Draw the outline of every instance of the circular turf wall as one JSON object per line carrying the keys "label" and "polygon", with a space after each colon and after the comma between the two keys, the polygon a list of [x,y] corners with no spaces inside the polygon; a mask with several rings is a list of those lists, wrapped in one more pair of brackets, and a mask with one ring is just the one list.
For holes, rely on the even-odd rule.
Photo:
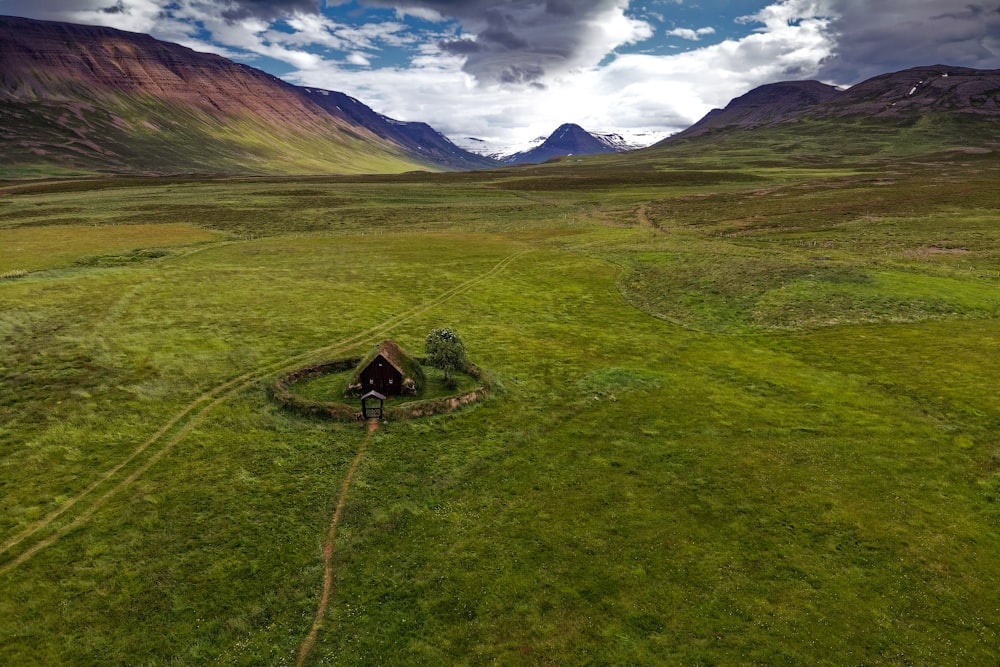
{"label": "circular turf wall", "polygon": [[[358,407],[344,402],[324,402],[307,399],[294,392],[291,388],[296,383],[323,375],[354,369],[362,359],[358,357],[330,361],[302,368],[276,378],[269,388],[271,398],[290,411],[303,416],[344,421],[362,421],[363,417]],[[482,382],[479,387],[471,391],[450,396],[409,402],[384,409],[383,418],[397,420],[448,413],[481,400],[492,391],[494,384],[489,373],[472,364],[468,364],[462,371]]]}

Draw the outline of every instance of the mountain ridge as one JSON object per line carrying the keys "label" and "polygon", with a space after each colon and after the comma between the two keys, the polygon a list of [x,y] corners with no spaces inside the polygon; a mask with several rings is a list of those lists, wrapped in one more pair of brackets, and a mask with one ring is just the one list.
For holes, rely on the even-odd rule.
{"label": "mountain ridge", "polygon": [[797,113],[813,107],[836,96],[839,91],[836,87],[816,81],[786,81],[762,85],[734,99],[724,109],[714,109],[696,123],[680,133],[675,138],[699,136],[709,131],[720,127],[733,126],[743,128],[752,128],[767,124],[787,121]]}
{"label": "mountain ridge", "polygon": [[903,118],[909,115],[942,112],[987,116],[1000,116],[1000,70],[985,70],[943,65],[916,67],[875,76],[845,90],[830,102],[829,109],[820,109],[816,117],[867,116],[878,118]]}
{"label": "mountain ridge", "polygon": [[377,113],[362,102],[342,92],[306,87],[302,87],[309,99],[334,115],[366,128],[382,138],[391,140],[434,162],[458,169],[479,169],[501,166],[500,161],[462,149],[427,123],[419,122],[400,121]]}
{"label": "mountain ridge", "polygon": [[990,123],[1000,123],[1000,70],[982,70],[946,65],[916,67],[875,76],[844,90],[816,81],[786,81],[760,86],[734,99],[723,109],[714,109],[689,128],[656,144],[662,146],[700,139],[706,141],[762,129],[807,122],[885,124],[890,128],[914,125],[947,119],[955,123],[969,118],[988,121],[981,126],[988,129]]}
{"label": "mountain ridge", "polygon": [[[455,169],[483,167],[482,157],[463,151],[426,125],[380,133],[379,126],[390,121],[364,106],[372,122],[358,122],[365,113],[357,101],[354,115],[332,113],[313,93],[252,67],[141,34],[103,27],[0,16],[0,140],[8,157],[6,171],[60,169],[90,173],[369,173],[406,171],[416,169]],[[414,136],[424,136],[433,146],[424,146]]]}
{"label": "mountain ridge", "polygon": [[[346,93],[296,86],[255,68],[140,34],[110,28],[0,16],[0,148],[4,156],[0,176],[63,174],[255,174],[394,173],[417,170],[479,169],[542,162],[562,157],[620,152],[634,148],[615,135],[595,135],[572,123],[564,124],[534,148],[505,156],[486,156],[461,148],[426,123],[399,121],[377,113]],[[734,99],[723,109],[716,109],[685,130],[643,150],[687,144],[711,151],[738,140],[775,154],[907,152],[907,143],[924,142],[929,146],[1000,147],[1000,71],[933,64],[879,75],[843,90],[817,81],[786,81],[762,85]]]}

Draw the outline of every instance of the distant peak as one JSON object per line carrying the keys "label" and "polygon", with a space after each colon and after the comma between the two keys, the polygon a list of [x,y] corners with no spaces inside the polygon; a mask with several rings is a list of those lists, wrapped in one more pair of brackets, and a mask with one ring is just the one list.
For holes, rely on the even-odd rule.
{"label": "distant peak", "polygon": [[581,156],[604,153],[619,152],[630,148],[618,135],[594,135],[575,123],[564,123],[532,150],[513,154],[503,159],[509,164],[538,163],[557,157]]}

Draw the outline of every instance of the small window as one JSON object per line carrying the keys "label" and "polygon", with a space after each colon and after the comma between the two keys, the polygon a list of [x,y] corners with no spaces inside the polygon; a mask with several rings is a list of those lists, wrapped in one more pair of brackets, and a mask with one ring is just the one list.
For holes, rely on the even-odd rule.
{"label": "small window", "polygon": [[374,378],[370,378],[369,380],[369,384],[372,385],[374,385]]}
{"label": "small window", "polygon": [[393,378],[389,378],[388,380],[388,384],[391,385],[393,384]]}

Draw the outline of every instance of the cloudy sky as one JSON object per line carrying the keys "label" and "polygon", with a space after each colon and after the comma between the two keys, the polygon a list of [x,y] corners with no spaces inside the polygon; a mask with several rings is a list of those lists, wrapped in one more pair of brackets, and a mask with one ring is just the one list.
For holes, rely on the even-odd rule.
{"label": "cloudy sky", "polygon": [[1000,69],[1000,0],[0,0],[0,14],[109,26],[144,33],[255,66],[297,84],[347,92],[383,114],[399,119],[427,121],[462,145],[475,136],[496,150],[520,148],[537,136],[550,134],[560,123],[575,122],[594,132],[616,132],[638,143],[648,143],[688,126],[710,110],[758,85],[781,80],[814,78],[839,85],[850,85],[877,74],[919,65],[943,64]]}

